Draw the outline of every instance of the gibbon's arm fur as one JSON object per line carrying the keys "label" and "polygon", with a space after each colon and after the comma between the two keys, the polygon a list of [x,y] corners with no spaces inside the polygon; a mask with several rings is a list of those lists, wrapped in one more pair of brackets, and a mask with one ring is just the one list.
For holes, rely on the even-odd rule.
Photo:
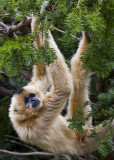
{"label": "gibbon's arm fur", "polygon": [[[47,89],[50,85],[49,79],[47,74],[46,67],[42,62],[41,64],[35,65],[33,67],[33,72],[32,81],[29,83],[31,84],[39,88],[41,88],[39,89],[43,91],[41,92],[46,92]],[[36,35],[33,43],[34,47],[38,49],[39,48],[43,45],[45,39],[44,38],[43,33],[42,31],[38,31],[40,32],[36,34],[38,35]],[[34,15],[33,19],[32,20],[31,26],[32,32],[37,31],[39,28],[37,21],[37,16]]]}
{"label": "gibbon's arm fur", "polygon": [[[71,61],[71,74],[61,53],[56,44],[52,36],[50,31],[48,31],[49,37],[48,41],[49,43],[49,47],[54,49],[58,58],[48,67],[44,66],[43,71],[43,75],[40,69],[39,65],[36,65],[33,70],[33,77],[31,82],[26,86],[17,91],[12,98],[10,107],[9,112],[9,116],[14,128],[21,139],[26,142],[37,146],[45,150],[60,154],[81,155],[95,151],[99,147],[99,142],[92,138],[87,137],[91,134],[91,130],[96,129],[96,132],[100,134],[102,139],[108,131],[109,126],[114,126],[112,123],[108,126],[102,127],[102,125],[98,125],[97,127],[92,127],[91,122],[91,118],[87,121],[84,127],[84,132],[81,136],[76,130],[72,130],[68,128],[68,124],[65,117],[61,116],[60,114],[65,104],[67,99],[69,98],[69,104],[68,113],[67,117],[75,117],[75,110],[82,107],[84,102],[88,99],[88,89],[87,89],[89,82],[89,71],[83,70],[82,65],[80,58],[82,53],[85,52],[88,47],[88,38],[83,33],[83,37],[76,54],[74,56]],[[91,110],[90,106],[86,106],[84,113],[86,116]],[[44,90],[51,84],[52,87],[50,92],[44,94]],[[32,25],[33,29],[36,24],[36,17],[33,17]],[[34,47],[40,47],[39,45]],[[39,34],[39,38],[41,38]]]}

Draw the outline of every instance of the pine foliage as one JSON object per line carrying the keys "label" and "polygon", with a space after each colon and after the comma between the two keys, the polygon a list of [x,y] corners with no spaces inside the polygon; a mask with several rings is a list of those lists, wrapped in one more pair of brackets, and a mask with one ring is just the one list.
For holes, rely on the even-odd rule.
{"label": "pine foliage", "polygon": [[[43,29],[45,28],[45,22],[46,24],[48,20],[48,25],[46,25],[49,29],[50,25],[53,31],[56,23],[58,28],[64,30],[66,34],[63,36],[56,34],[56,38],[59,45],[62,49],[63,53],[69,54],[71,57],[71,53],[75,53],[77,41],[69,36],[71,34],[81,37],[81,31],[84,30],[89,34],[90,38],[90,47],[86,54],[81,58],[84,63],[84,68],[89,69],[96,71],[98,75],[103,77],[103,78],[108,76],[113,66],[113,61],[114,57],[113,50],[113,7],[114,3],[113,0],[92,0],[94,1],[86,0],[65,0],[61,1],[57,0],[52,0],[54,1],[49,0],[50,4],[54,7],[52,9],[45,12],[39,15],[40,22],[44,25],[42,25]],[[39,13],[43,0],[24,0],[26,1],[18,0],[2,0],[1,3],[0,15],[4,16],[2,10],[5,9],[5,12],[10,14],[16,18],[20,20],[24,20],[26,16],[28,16],[33,13]],[[22,61],[27,63],[26,58],[30,52],[27,42],[23,48],[23,41],[18,43],[19,40],[15,40],[14,39],[15,43],[9,41],[4,44],[3,49],[1,47],[0,55],[4,49],[4,54],[7,54],[7,59],[9,63],[12,63],[11,56],[15,56],[15,52],[18,54],[20,50],[14,51],[14,47],[16,49],[16,45],[22,51],[23,49],[23,57]],[[6,48],[10,46],[10,53],[5,52],[5,48]],[[0,66],[6,64],[5,58],[1,63]],[[26,42],[28,39],[23,38]],[[20,62],[19,59],[15,62]],[[41,54],[43,54],[42,52],[41,50]],[[23,62],[22,65],[23,68]],[[64,45],[64,50],[63,48]]]}

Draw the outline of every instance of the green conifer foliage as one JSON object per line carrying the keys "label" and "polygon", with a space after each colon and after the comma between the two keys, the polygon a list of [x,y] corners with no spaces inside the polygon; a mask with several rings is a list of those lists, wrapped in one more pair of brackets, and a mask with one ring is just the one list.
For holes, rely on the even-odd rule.
{"label": "green conifer foliage", "polygon": [[[40,25],[40,29],[43,29],[45,36],[48,37],[47,32],[49,28],[53,32],[54,38],[63,54],[66,56],[67,63],[76,51],[79,41],[72,37],[78,37],[80,40],[82,36],[82,31],[86,31],[90,38],[90,42],[89,47],[86,54],[84,53],[81,59],[83,62],[83,66],[85,69],[89,69],[97,73],[97,75],[103,78],[108,78],[108,77],[114,66],[114,62],[113,33],[113,23],[114,11],[113,13],[114,5],[114,0],[48,0],[49,4],[46,11],[40,14],[40,11],[43,0],[0,0],[0,22],[3,22],[9,26],[12,26],[12,24],[3,20],[3,19],[7,14],[14,18],[20,21],[20,22],[24,20],[32,14],[38,14],[38,21]],[[20,31],[16,31],[17,38],[5,36],[0,36],[0,71],[4,68],[7,74],[11,76],[18,75],[19,69],[23,69],[32,68],[33,65],[42,62],[47,65],[53,62],[56,57],[54,51],[48,47],[47,40],[44,44],[40,49],[36,50],[33,46],[34,35],[38,33],[31,33],[24,35]],[[99,118],[103,117],[103,119],[100,119],[100,122],[104,120],[104,118],[112,120],[114,117],[113,103],[114,97],[114,90],[113,88],[107,93],[103,93],[99,95],[97,103],[92,105],[93,107],[93,112],[91,113],[94,118],[95,124],[99,123]],[[77,115],[77,119],[68,119],[70,129],[77,129],[80,133],[84,132],[82,127],[85,119],[81,118],[83,113],[84,112],[79,110],[79,118]],[[110,137],[110,133],[108,133],[105,140],[100,143],[99,152],[105,157],[111,149],[112,145],[109,141]],[[91,135],[99,140],[98,134],[97,136],[95,132]],[[56,29],[64,30],[64,33],[58,33]],[[103,124],[106,125],[107,121],[104,121]]]}

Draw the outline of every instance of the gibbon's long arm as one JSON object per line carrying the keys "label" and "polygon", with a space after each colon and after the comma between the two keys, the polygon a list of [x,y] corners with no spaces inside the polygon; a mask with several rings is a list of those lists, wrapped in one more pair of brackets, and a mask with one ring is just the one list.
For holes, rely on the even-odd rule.
{"label": "gibbon's long arm", "polygon": [[45,119],[44,123],[47,120],[46,126],[47,125],[49,126],[57,117],[60,113],[64,107],[65,104],[67,99],[70,95],[72,88],[72,84],[71,75],[67,65],[66,64],[64,59],[53,38],[50,31],[48,31],[49,37],[48,41],[49,43],[49,47],[55,50],[55,51],[57,58],[54,62],[47,67],[49,78],[50,76],[50,81],[52,86],[51,91],[46,97],[44,100],[44,106],[46,109],[42,116],[42,118],[44,114],[45,115]]}
{"label": "gibbon's long arm", "polygon": [[[70,94],[72,86],[71,76],[68,68],[61,53],[56,44],[52,36],[50,31],[48,31],[49,37],[48,41],[49,45],[50,48],[54,49],[55,53],[56,51],[57,60],[55,60],[51,65],[50,63],[49,67],[44,66],[43,64],[35,65],[33,69],[33,75],[32,82],[29,83],[33,85],[35,84],[33,83],[37,84],[38,88],[40,88],[44,93],[51,83],[52,89],[51,87],[52,92],[48,94],[44,100],[43,104],[45,107],[46,108],[45,111],[42,116],[41,117],[41,118],[44,117],[43,115],[45,115],[45,119],[43,118],[42,122],[42,124],[44,119],[44,125],[46,119],[47,121],[46,125],[49,126],[53,121],[60,113],[64,107],[66,101]],[[39,48],[43,43],[42,37],[44,39],[45,39],[44,35],[37,35],[35,39],[35,47]],[[37,16],[33,16],[32,25],[32,31],[36,31],[38,28],[37,20]],[[43,86],[43,90],[42,88]]]}
{"label": "gibbon's long arm", "polygon": [[[83,38],[79,45],[79,47],[76,53],[71,60],[71,70],[73,81],[73,90],[71,94],[69,108],[68,116],[70,117],[74,117],[75,119],[76,113],[76,109],[81,109],[83,107],[84,103],[84,102],[89,101],[88,95],[88,91],[89,79],[90,71],[88,70],[84,70],[82,67],[82,62],[80,58],[81,58],[82,54],[83,53],[88,49],[89,43],[89,39],[90,38],[86,37],[85,32],[83,32]],[[88,104],[84,109],[84,117],[86,118],[91,111],[91,108]],[[90,128],[92,124],[92,118],[89,118],[89,120],[85,122],[85,125],[88,125]]]}
{"label": "gibbon's long arm", "polygon": [[[46,91],[50,84],[46,69],[46,67],[42,62],[41,64],[35,65],[33,67],[33,73],[32,82],[31,80],[30,84],[34,85],[40,89],[43,93],[46,92]],[[33,44],[36,49],[40,48],[43,45],[44,41],[44,37],[42,31],[39,31],[35,37]],[[38,16],[34,15],[32,18],[31,28],[32,32],[38,31],[39,28],[37,20],[38,18]]]}

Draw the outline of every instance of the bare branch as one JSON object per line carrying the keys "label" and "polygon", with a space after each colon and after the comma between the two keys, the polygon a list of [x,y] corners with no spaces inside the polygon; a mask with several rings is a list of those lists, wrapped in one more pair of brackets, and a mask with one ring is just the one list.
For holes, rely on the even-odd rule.
{"label": "bare branch", "polygon": [[13,152],[6,150],[4,150],[0,149],[0,152],[7,154],[20,156],[24,156],[37,155],[39,157],[45,157],[43,158],[47,157],[45,158],[49,157],[47,158],[53,158],[54,156],[55,155],[51,153],[41,152],[33,152],[25,153]]}
{"label": "bare branch", "polygon": [[1,27],[0,28],[0,34],[2,35],[6,35],[6,30]]}
{"label": "bare branch", "polygon": [[8,27],[2,22],[0,22],[0,27],[4,29],[6,31],[8,31]]}
{"label": "bare branch", "polygon": [[20,138],[9,135],[5,135],[5,137],[17,140],[20,140]]}
{"label": "bare branch", "polygon": [[15,141],[13,140],[5,139],[4,142],[9,142],[10,143],[19,145],[27,148],[31,150],[32,151],[37,152],[37,150],[30,146],[22,143],[20,142]]}
{"label": "bare branch", "polygon": [[5,34],[9,36],[10,37],[11,37],[15,36],[16,38],[16,34],[14,34],[16,31],[24,27],[25,26],[26,26],[31,23],[32,18],[30,17],[27,18],[23,21],[19,23],[16,25],[10,26],[10,27],[6,25],[2,22],[0,22],[0,32],[1,34]]}
{"label": "bare branch", "polygon": [[[55,30],[61,33],[65,34],[66,32],[59,29],[55,27],[54,28]],[[70,35],[70,36],[79,41],[81,40],[81,39],[71,34]]]}
{"label": "bare branch", "polygon": [[9,27],[9,32],[14,32],[18,30],[24,26],[30,23],[31,23],[32,18],[30,17],[27,18],[23,21],[16,25]]}
{"label": "bare branch", "polygon": [[[10,79],[6,74],[5,72],[0,71],[0,74],[3,76],[4,80],[4,81],[5,86],[2,85],[0,85],[0,86],[5,87],[6,86],[7,89],[12,89],[16,90],[16,89],[12,84],[11,80]],[[6,82],[6,83],[5,84],[5,82]]]}
{"label": "bare branch", "polygon": [[14,31],[13,35],[15,38],[19,38],[18,37]]}
{"label": "bare branch", "polygon": [[15,90],[10,90],[0,86],[0,94],[7,96],[12,96],[14,94]]}
{"label": "bare branch", "polygon": [[2,18],[3,20],[8,22],[9,23],[14,23],[18,21],[18,20],[13,17],[10,16],[10,14],[4,12],[6,11],[2,10],[3,14],[4,15],[0,16],[1,20]]}
{"label": "bare branch", "polygon": [[26,79],[31,80],[31,78],[32,76],[27,73],[27,72],[22,69],[19,70],[20,72]]}
{"label": "bare branch", "polygon": [[80,0],[78,0],[78,2],[77,6],[79,6],[80,2]]}

